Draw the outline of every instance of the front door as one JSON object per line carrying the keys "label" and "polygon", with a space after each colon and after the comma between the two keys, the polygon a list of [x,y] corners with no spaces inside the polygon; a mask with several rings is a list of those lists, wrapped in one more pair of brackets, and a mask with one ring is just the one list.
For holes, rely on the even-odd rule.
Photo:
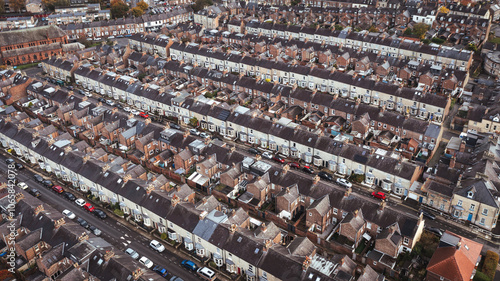
{"label": "front door", "polygon": [[469,213],[467,220],[469,221],[473,220],[472,219],[473,214],[471,213]]}

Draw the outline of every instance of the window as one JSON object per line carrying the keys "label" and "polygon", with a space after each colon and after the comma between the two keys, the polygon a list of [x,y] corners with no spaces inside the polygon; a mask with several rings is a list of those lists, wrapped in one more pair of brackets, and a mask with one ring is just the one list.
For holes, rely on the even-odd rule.
{"label": "window", "polygon": [[405,237],[404,238],[403,243],[406,245],[408,245],[409,241],[409,238]]}
{"label": "window", "polygon": [[312,212],[309,212],[309,216],[312,216]]}
{"label": "window", "polygon": [[480,223],[482,225],[486,224],[485,223],[485,218],[481,218]]}
{"label": "window", "polygon": [[482,212],[482,215],[486,215],[484,216],[488,215],[488,209],[484,208]]}
{"label": "window", "polygon": [[458,206],[460,206],[461,207],[463,203],[462,200],[458,200],[457,205]]}
{"label": "window", "polygon": [[475,209],[475,204],[471,204],[470,207],[470,211],[474,211]]}

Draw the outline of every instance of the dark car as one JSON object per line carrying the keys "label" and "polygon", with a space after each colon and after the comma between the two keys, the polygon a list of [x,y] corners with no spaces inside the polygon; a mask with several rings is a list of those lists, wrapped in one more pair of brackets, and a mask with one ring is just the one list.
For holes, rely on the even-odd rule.
{"label": "dark car", "polygon": [[429,227],[425,229],[433,233],[439,235],[437,236],[441,236],[443,235],[443,231],[441,229],[433,227]]}
{"label": "dark car", "polygon": [[4,161],[8,164],[12,164],[15,163],[15,160],[11,158],[9,158]]}
{"label": "dark car", "polygon": [[98,218],[103,219],[107,218],[107,216],[105,212],[99,209],[95,209],[93,213],[94,213],[94,216],[95,214]]}
{"label": "dark car", "polygon": [[257,155],[261,154],[262,153],[258,150],[254,148],[251,148],[247,151],[252,154]]}
{"label": "dark car", "polygon": [[65,198],[71,201],[75,201],[76,199],[76,198],[73,194],[69,192],[65,192],[64,195]]}
{"label": "dark car", "polygon": [[120,104],[118,102],[115,106],[119,109],[123,109],[123,106]]}
{"label": "dark car", "polygon": [[437,217],[433,214],[427,211],[423,210],[421,210],[421,212],[423,216],[424,217],[425,217],[431,220],[435,220],[436,218]]}
{"label": "dark car", "polygon": [[49,180],[43,180],[42,184],[46,187],[51,188],[54,186],[53,182]]}
{"label": "dark car", "polygon": [[178,124],[174,123],[170,123],[170,126],[171,128],[180,130],[181,128]]}
{"label": "dark car", "polygon": [[15,168],[18,170],[24,169],[24,166],[20,163],[15,163]]}
{"label": "dark car", "polygon": [[87,222],[87,221],[81,218],[77,218],[77,222],[83,227],[87,229],[88,229],[90,225]]}
{"label": "dark car", "polygon": [[106,100],[104,98],[100,97],[97,99],[99,102],[106,103]]}
{"label": "dark car", "polygon": [[302,169],[303,171],[310,174],[314,174],[314,170],[310,167],[308,166],[304,166]]}
{"label": "dark car", "polygon": [[81,95],[85,95],[85,91],[81,89],[78,90]]}
{"label": "dark car", "polygon": [[41,196],[41,194],[38,190],[33,188],[34,189],[30,189],[28,192],[35,197],[37,197],[37,198]]}
{"label": "dark car", "polygon": [[332,181],[333,179],[332,175],[331,175],[328,173],[321,171],[323,172],[319,172],[318,175],[320,178],[325,180]]}
{"label": "dark car", "polygon": [[44,180],[45,179],[41,176],[37,174],[34,174],[34,177],[35,181],[40,182],[38,183],[42,183]]}
{"label": "dark car", "polygon": [[157,265],[158,266],[154,266],[153,271],[157,272],[157,273],[163,277],[167,277],[168,273],[166,269],[162,267]]}
{"label": "dark car", "polygon": [[283,158],[277,155],[272,158],[274,161],[275,161],[283,164],[285,161]]}
{"label": "dark car", "polygon": [[300,168],[300,164],[296,162],[290,162],[289,164],[291,168],[299,169]]}

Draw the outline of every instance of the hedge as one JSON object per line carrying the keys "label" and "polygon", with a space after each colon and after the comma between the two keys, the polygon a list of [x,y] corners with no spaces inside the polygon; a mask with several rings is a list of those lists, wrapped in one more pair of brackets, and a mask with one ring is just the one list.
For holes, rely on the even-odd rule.
{"label": "hedge", "polygon": [[473,279],[473,281],[490,281],[490,279],[487,275],[480,271],[476,271],[476,273]]}
{"label": "hedge", "polygon": [[494,279],[495,274],[498,262],[499,262],[499,255],[495,252],[491,251],[487,251],[481,271],[492,280]]}

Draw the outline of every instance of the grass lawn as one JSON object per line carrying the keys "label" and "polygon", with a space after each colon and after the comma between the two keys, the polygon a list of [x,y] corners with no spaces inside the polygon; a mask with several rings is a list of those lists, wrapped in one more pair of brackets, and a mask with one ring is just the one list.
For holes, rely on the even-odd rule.
{"label": "grass lawn", "polygon": [[491,42],[496,44],[500,44],[500,37],[496,37],[492,35],[491,35],[489,39],[488,38],[488,42]]}

